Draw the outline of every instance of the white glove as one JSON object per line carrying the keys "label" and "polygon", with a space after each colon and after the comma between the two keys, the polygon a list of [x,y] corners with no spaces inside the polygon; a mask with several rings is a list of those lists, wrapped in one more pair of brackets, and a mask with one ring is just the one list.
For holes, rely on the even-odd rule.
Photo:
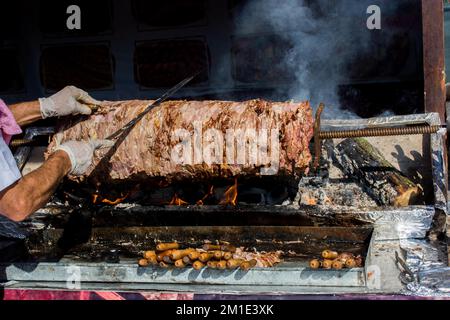
{"label": "white glove", "polygon": [[110,140],[90,140],[86,142],[74,141],[69,141],[62,144],[54,151],[61,150],[65,151],[68,155],[72,164],[72,168],[70,174],[78,176],[84,174],[88,169],[91,166],[95,150],[101,148],[105,148],[114,146],[114,142]]}
{"label": "white glove", "polygon": [[73,86],[67,86],[65,88],[48,98],[41,98],[39,99],[41,114],[43,119],[51,117],[74,115],[80,114],[89,115],[92,111],[88,105],[93,105],[98,106],[100,102],[90,97],[88,93],[80,89]]}

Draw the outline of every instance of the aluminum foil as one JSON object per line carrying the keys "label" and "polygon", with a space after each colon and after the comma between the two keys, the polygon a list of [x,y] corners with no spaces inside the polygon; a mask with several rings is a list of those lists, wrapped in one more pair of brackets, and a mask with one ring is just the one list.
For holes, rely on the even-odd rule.
{"label": "aluminum foil", "polygon": [[425,238],[428,230],[431,228],[435,211],[433,207],[429,206],[418,207],[397,208],[399,209],[366,212],[362,212],[356,215],[360,220],[372,222],[374,223],[374,237],[378,240],[393,240],[400,239]]}
{"label": "aluminum foil", "polygon": [[334,120],[329,120],[323,119],[321,122],[321,129],[332,130],[343,130],[341,129],[349,130],[366,128],[371,127],[390,127],[399,126],[407,124],[422,124],[439,125],[441,124],[439,114],[437,113],[427,113],[425,114],[415,114],[400,116],[377,117],[364,119],[352,119],[342,120],[338,119]]}
{"label": "aluminum foil", "polygon": [[425,296],[450,298],[450,267],[447,266],[447,259],[446,244],[439,242],[432,242],[425,240],[409,239],[400,241],[400,248],[404,251],[405,261],[408,268],[414,275],[411,281],[407,283],[403,293],[416,296]]}

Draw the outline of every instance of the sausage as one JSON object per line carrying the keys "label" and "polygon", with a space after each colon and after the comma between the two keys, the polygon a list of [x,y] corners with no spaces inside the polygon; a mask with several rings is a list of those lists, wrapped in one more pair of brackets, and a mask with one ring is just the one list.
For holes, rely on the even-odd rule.
{"label": "sausage", "polygon": [[345,267],[348,268],[354,268],[356,267],[356,263],[355,259],[351,258],[349,260],[348,258],[345,262]]}
{"label": "sausage", "polygon": [[177,259],[179,260],[176,260],[174,264],[175,264],[175,267],[180,268],[184,268],[186,266],[183,261],[182,259]]}
{"label": "sausage", "polygon": [[207,251],[220,250],[221,250],[221,246],[220,245],[216,245],[208,243],[207,243],[202,246],[203,250]]}
{"label": "sausage", "polygon": [[210,260],[207,262],[207,266],[210,268],[214,268],[213,269],[217,268],[218,261]]}
{"label": "sausage", "polygon": [[224,252],[220,250],[215,250],[217,251],[213,251],[213,255],[214,259],[219,260],[223,257]]}
{"label": "sausage", "polygon": [[342,269],[344,265],[344,264],[340,259],[336,259],[334,260],[333,260],[332,264],[332,268],[338,270]]}
{"label": "sausage", "polygon": [[180,250],[175,250],[170,254],[170,258],[175,261],[181,259],[186,256],[191,252],[195,251],[195,249],[189,248],[190,249]]}
{"label": "sausage", "polygon": [[338,257],[338,253],[334,251],[329,250],[325,250],[323,251],[322,252],[322,257],[325,259],[336,259]]}
{"label": "sausage", "polygon": [[169,265],[162,261],[160,263],[159,261],[159,266],[163,268],[168,268],[169,266]]}
{"label": "sausage", "polygon": [[201,253],[198,258],[201,262],[205,263],[209,260],[212,259],[213,255],[212,253]]}
{"label": "sausage", "polygon": [[253,259],[251,259],[253,260],[245,261],[240,265],[240,269],[244,270],[245,271],[246,271],[256,266],[257,262],[257,260]]}
{"label": "sausage", "polygon": [[318,259],[314,259],[310,261],[309,264],[310,268],[315,269],[316,269],[320,268],[321,264],[319,260]]}
{"label": "sausage", "polygon": [[152,251],[146,251],[143,253],[143,257],[146,259],[149,259],[151,257],[156,257],[156,255],[155,251],[151,250]]}
{"label": "sausage", "polygon": [[225,260],[221,260],[217,262],[217,267],[218,269],[222,269],[222,270],[227,268],[227,261]]}
{"label": "sausage", "polygon": [[193,262],[189,257],[188,255],[182,258],[184,264],[185,263],[187,265],[189,265],[193,263]]}
{"label": "sausage", "polygon": [[193,263],[193,267],[195,270],[199,270],[205,267],[205,264],[200,261],[196,260],[198,261],[196,261]]}
{"label": "sausage", "polygon": [[173,262],[174,261],[170,258],[170,254],[168,255],[163,256],[163,257],[162,261],[168,264],[172,264]]}
{"label": "sausage", "polygon": [[163,261],[163,257],[167,255],[172,254],[170,253],[174,250],[168,250],[158,253],[156,257],[158,262],[159,262]]}
{"label": "sausage", "polygon": [[354,258],[354,255],[350,253],[346,252],[339,254],[337,258],[339,258],[339,259],[344,261],[344,262],[348,259]]}
{"label": "sausage", "polygon": [[156,256],[151,256],[151,257],[147,259],[148,263],[153,265],[157,265],[158,263]]}
{"label": "sausage", "polygon": [[147,259],[141,259],[138,261],[138,265],[142,267],[144,267],[148,266],[149,263]]}
{"label": "sausage", "polygon": [[190,252],[188,255],[189,258],[193,261],[198,259],[201,253],[197,251],[192,251],[194,252]]}
{"label": "sausage", "polygon": [[156,250],[159,251],[164,251],[172,249],[177,249],[179,248],[179,244],[175,242],[171,243],[160,243],[156,246]]}
{"label": "sausage", "polygon": [[322,267],[325,269],[330,269],[332,268],[333,260],[328,259],[324,259],[321,263]]}
{"label": "sausage", "polygon": [[227,261],[227,268],[232,269],[239,267],[244,261],[245,260],[239,259],[231,259]]}
{"label": "sausage", "polygon": [[233,257],[233,253],[229,252],[224,252],[223,257],[221,257],[225,260],[228,260],[232,258]]}
{"label": "sausage", "polygon": [[223,244],[225,245],[221,245],[220,248],[221,251],[234,252],[236,251],[236,247],[232,245],[228,244]]}

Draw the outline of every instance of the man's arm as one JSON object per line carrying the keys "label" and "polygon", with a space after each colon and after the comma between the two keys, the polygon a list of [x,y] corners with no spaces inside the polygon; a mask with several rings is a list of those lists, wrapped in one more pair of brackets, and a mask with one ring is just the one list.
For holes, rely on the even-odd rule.
{"label": "man's arm", "polygon": [[59,146],[51,156],[44,162],[42,166],[25,176],[9,187],[0,192],[0,213],[15,221],[22,221],[38,209],[45,205],[65,175],[70,174],[78,176],[84,174],[92,163],[95,149],[113,146],[114,142],[107,140],[90,140],[85,142],[75,141],[68,141]]}
{"label": "man's arm", "polygon": [[8,188],[0,193],[0,211],[9,218],[14,221],[21,221],[23,220],[47,203],[49,199],[64,176],[68,174],[72,167],[71,160],[66,152],[59,150],[52,154],[42,166],[30,173]]}
{"label": "man's arm", "polygon": [[39,101],[35,100],[37,101],[26,102],[10,105],[9,107],[16,121],[19,126],[25,126],[30,124],[43,118],[41,114]]}
{"label": "man's arm", "polygon": [[48,98],[41,98],[35,101],[19,103],[10,106],[10,109],[13,114],[16,121],[21,127],[32,123],[38,120],[47,118],[81,114],[88,115],[92,112],[91,108],[97,107],[102,103],[89,96],[87,92],[73,86],[68,86]]}

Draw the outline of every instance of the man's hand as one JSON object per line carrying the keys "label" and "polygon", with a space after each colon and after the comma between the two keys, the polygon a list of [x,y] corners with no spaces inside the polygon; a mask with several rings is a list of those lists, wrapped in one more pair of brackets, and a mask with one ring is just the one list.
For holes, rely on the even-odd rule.
{"label": "man's hand", "polygon": [[88,105],[99,105],[100,102],[90,97],[88,93],[80,89],[73,86],[67,86],[65,88],[48,98],[40,98],[39,101],[42,118],[72,115],[82,114],[87,115],[91,114],[92,110]]}
{"label": "man's hand", "polygon": [[76,175],[83,175],[87,170],[92,163],[93,156],[95,150],[99,148],[110,147],[114,145],[114,142],[110,140],[90,140],[86,142],[74,141],[69,141],[64,143],[55,150],[61,150],[65,151],[68,155],[71,162],[72,168],[69,174]]}

